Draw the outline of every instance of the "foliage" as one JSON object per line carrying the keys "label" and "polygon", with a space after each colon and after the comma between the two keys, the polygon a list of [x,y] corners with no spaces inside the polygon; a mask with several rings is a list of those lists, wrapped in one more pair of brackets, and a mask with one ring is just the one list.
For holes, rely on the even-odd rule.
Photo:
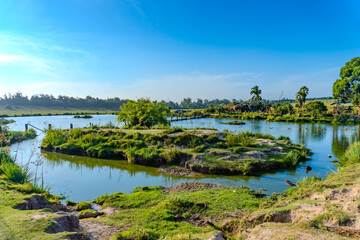
{"label": "foliage", "polygon": [[137,126],[146,127],[150,128],[151,126],[158,125],[167,125],[169,124],[166,118],[170,113],[170,109],[163,104],[156,101],[151,101],[148,99],[143,99],[143,98],[136,101],[130,100],[125,104],[120,107],[121,110],[116,121],[120,122],[124,122],[126,126],[131,127]]}
{"label": "foliage", "polygon": [[334,99],[339,100],[343,102],[351,100],[354,105],[359,106],[360,104],[360,84],[359,86],[360,80],[360,57],[356,57],[345,63],[345,66],[342,67],[340,71],[340,78],[335,81],[333,85],[333,93]]}
{"label": "foliage", "polygon": [[302,108],[302,105],[305,103],[306,99],[307,94],[308,96],[309,91],[308,87],[304,86],[303,87],[302,86],[298,92],[297,91],[296,98],[297,103],[298,101],[299,107],[300,108]]}
{"label": "foliage", "polygon": [[360,142],[356,141],[358,142],[353,142],[346,150],[342,157],[340,157],[339,162],[340,165],[342,166],[351,165],[356,163],[360,163]]}
{"label": "foliage", "polygon": [[262,100],[261,95],[262,91],[258,88],[260,87],[256,85],[256,87],[255,85],[252,89],[251,87],[250,95],[252,95],[251,100],[251,101],[258,102]]}
{"label": "foliage", "polygon": [[8,146],[17,142],[20,142],[24,140],[34,139],[36,137],[36,133],[34,129],[30,129],[24,132],[13,131],[9,131],[5,128],[1,129],[0,130],[0,147]]}
{"label": "foliage", "polygon": [[290,114],[294,112],[293,107],[289,102],[285,102],[283,103],[279,105],[278,104],[277,111],[278,113],[283,114],[287,114],[291,113]]}
{"label": "foliage", "polygon": [[316,112],[322,114],[322,113],[326,113],[328,109],[327,108],[322,101],[313,101],[306,103],[304,106],[305,109],[310,112]]}

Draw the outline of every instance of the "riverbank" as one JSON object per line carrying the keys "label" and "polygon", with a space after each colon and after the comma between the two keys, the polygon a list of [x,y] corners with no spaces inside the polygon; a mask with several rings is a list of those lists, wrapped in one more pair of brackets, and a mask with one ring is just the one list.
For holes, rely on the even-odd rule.
{"label": "riverbank", "polygon": [[0,129],[0,147],[4,147],[12,145],[12,144],[27,140],[34,139],[35,139],[36,135],[36,133],[34,129],[30,129],[24,132],[16,131],[10,131],[2,129]]}
{"label": "riverbank", "polygon": [[281,115],[271,114],[264,112],[245,112],[241,113],[231,113],[213,114],[208,117],[219,119],[226,119],[249,120],[263,120],[275,122],[293,122],[316,123],[320,123],[341,124],[360,124],[360,116],[349,114],[338,115],[336,116],[326,114],[322,115],[313,115],[308,113],[296,114],[283,114]]}
{"label": "riverbank", "polygon": [[171,128],[167,129],[135,130],[93,128],[89,129],[55,130],[48,131],[41,145],[42,150],[65,154],[122,160],[126,160],[132,163],[149,166],[174,165],[180,166],[195,172],[215,174],[237,174],[250,175],[257,171],[278,170],[295,167],[302,161],[306,161],[310,151],[301,145],[293,143],[287,138],[282,136],[278,139],[268,134],[245,132],[237,134],[229,132],[222,132],[215,130]]}

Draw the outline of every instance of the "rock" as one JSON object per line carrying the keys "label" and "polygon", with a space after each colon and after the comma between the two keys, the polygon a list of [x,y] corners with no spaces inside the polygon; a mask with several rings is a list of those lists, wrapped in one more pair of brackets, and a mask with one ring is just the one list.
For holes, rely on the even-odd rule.
{"label": "rock", "polygon": [[228,219],[224,221],[221,226],[221,230],[229,232],[231,232],[233,228],[234,222],[232,220]]}
{"label": "rock", "polygon": [[22,210],[35,210],[39,209],[48,208],[52,210],[53,212],[60,211],[66,211],[66,207],[63,205],[59,203],[56,203],[50,202],[44,197],[40,195],[35,195],[27,199],[25,199],[25,202],[20,204],[15,207],[15,209]]}
{"label": "rock", "polygon": [[213,235],[213,236],[208,239],[209,240],[225,240],[224,237],[224,233],[223,232],[219,232]]}
{"label": "rock", "polygon": [[91,203],[87,202],[81,202],[79,203],[74,207],[75,211],[80,211],[84,210],[91,209],[91,205],[92,207]]}
{"label": "rock", "polygon": [[197,207],[200,207],[205,209],[207,206],[206,204],[202,202],[199,202],[195,204]]}
{"label": "rock", "polygon": [[58,216],[53,219],[54,224],[47,229],[46,230],[47,233],[51,233],[68,232],[79,232],[79,221],[78,217],[72,214],[65,212],[64,212],[61,211],[54,214]]}
{"label": "rock", "polygon": [[102,215],[101,212],[93,211],[85,211],[87,210],[80,212],[78,216],[79,219],[92,218],[94,218],[100,215]]}
{"label": "rock", "polygon": [[182,215],[178,214],[177,213],[174,217],[174,221],[176,222],[180,222],[185,220],[185,219]]}

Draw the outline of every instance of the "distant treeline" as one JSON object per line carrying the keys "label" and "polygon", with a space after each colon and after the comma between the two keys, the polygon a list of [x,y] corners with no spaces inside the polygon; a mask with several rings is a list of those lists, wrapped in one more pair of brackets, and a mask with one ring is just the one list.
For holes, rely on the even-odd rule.
{"label": "distant treeline", "polygon": [[222,104],[226,105],[232,102],[226,99],[218,100],[220,99],[210,100],[204,99],[206,100],[198,99],[196,101],[192,101],[192,99],[190,98],[184,98],[180,103],[169,101],[170,102],[161,101],[164,103],[168,106],[169,106],[173,109],[200,109],[207,108],[211,105],[214,106]]}
{"label": "distant treeline", "polygon": [[[117,97],[104,99],[96,98],[89,96],[83,98],[64,96],[61,95],[57,97],[52,96],[54,95],[42,94],[38,94],[30,97],[26,96],[19,92],[14,94],[7,94],[0,98],[0,105],[5,106],[10,109],[14,106],[33,106],[56,107],[99,107],[111,109],[118,110],[120,106],[128,101],[127,99],[121,99]],[[191,98],[185,98],[179,103],[171,101],[161,101],[167,105],[165,106],[169,106],[173,109],[200,109],[207,108],[211,105],[212,106],[216,106],[222,104],[226,105],[232,102],[242,102],[242,100],[238,100],[234,99],[232,101],[225,99],[206,100],[198,99],[193,101]],[[283,102],[295,102],[295,99],[285,99],[285,98],[278,101],[276,100],[263,100],[265,104],[272,104],[276,102],[282,103]],[[323,97],[321,98],[307,98],[308,101],[314,100],[329,99],[334,99],[331,97]]]}
{"label": "distant treeline", "polygon": [[124,100],[117,97],[113,98],[104,99],[96,98],[89,96],[82,98],[63,96],[54,97],[53,95],[43,94],[38,94],[30,97],[26,96],[19,92],[18,93],[5,95],[2,97],[0,97],[0,105],[5,105],[10,109],[13,105],[22,106],[35,106],[58,107],[97,107],[112,108],[118,110],[120,105],[127,102],[127,100]]}

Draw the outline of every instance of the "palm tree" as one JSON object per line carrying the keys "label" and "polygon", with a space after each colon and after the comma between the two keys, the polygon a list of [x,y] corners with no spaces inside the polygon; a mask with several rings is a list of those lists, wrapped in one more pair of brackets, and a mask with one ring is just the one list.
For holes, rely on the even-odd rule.
{"label": "palm tree", "polygon": [[258,102],[262,100],[261,96],[260,96],[262,92],[257,85],[255,86],[251,89],[250,95],[253,95],[251,99],[253,101]]}
{"label": "palm tree", "polygon": [[299,91],[297,92],[296,99],[297,103],[298,101],[299,107],[300,108],[302,108],[302,105],[305,103],[306,99],[307,94],[308,96],[309,91],[308,87],[304,86],[302,87],[301,87]]}

